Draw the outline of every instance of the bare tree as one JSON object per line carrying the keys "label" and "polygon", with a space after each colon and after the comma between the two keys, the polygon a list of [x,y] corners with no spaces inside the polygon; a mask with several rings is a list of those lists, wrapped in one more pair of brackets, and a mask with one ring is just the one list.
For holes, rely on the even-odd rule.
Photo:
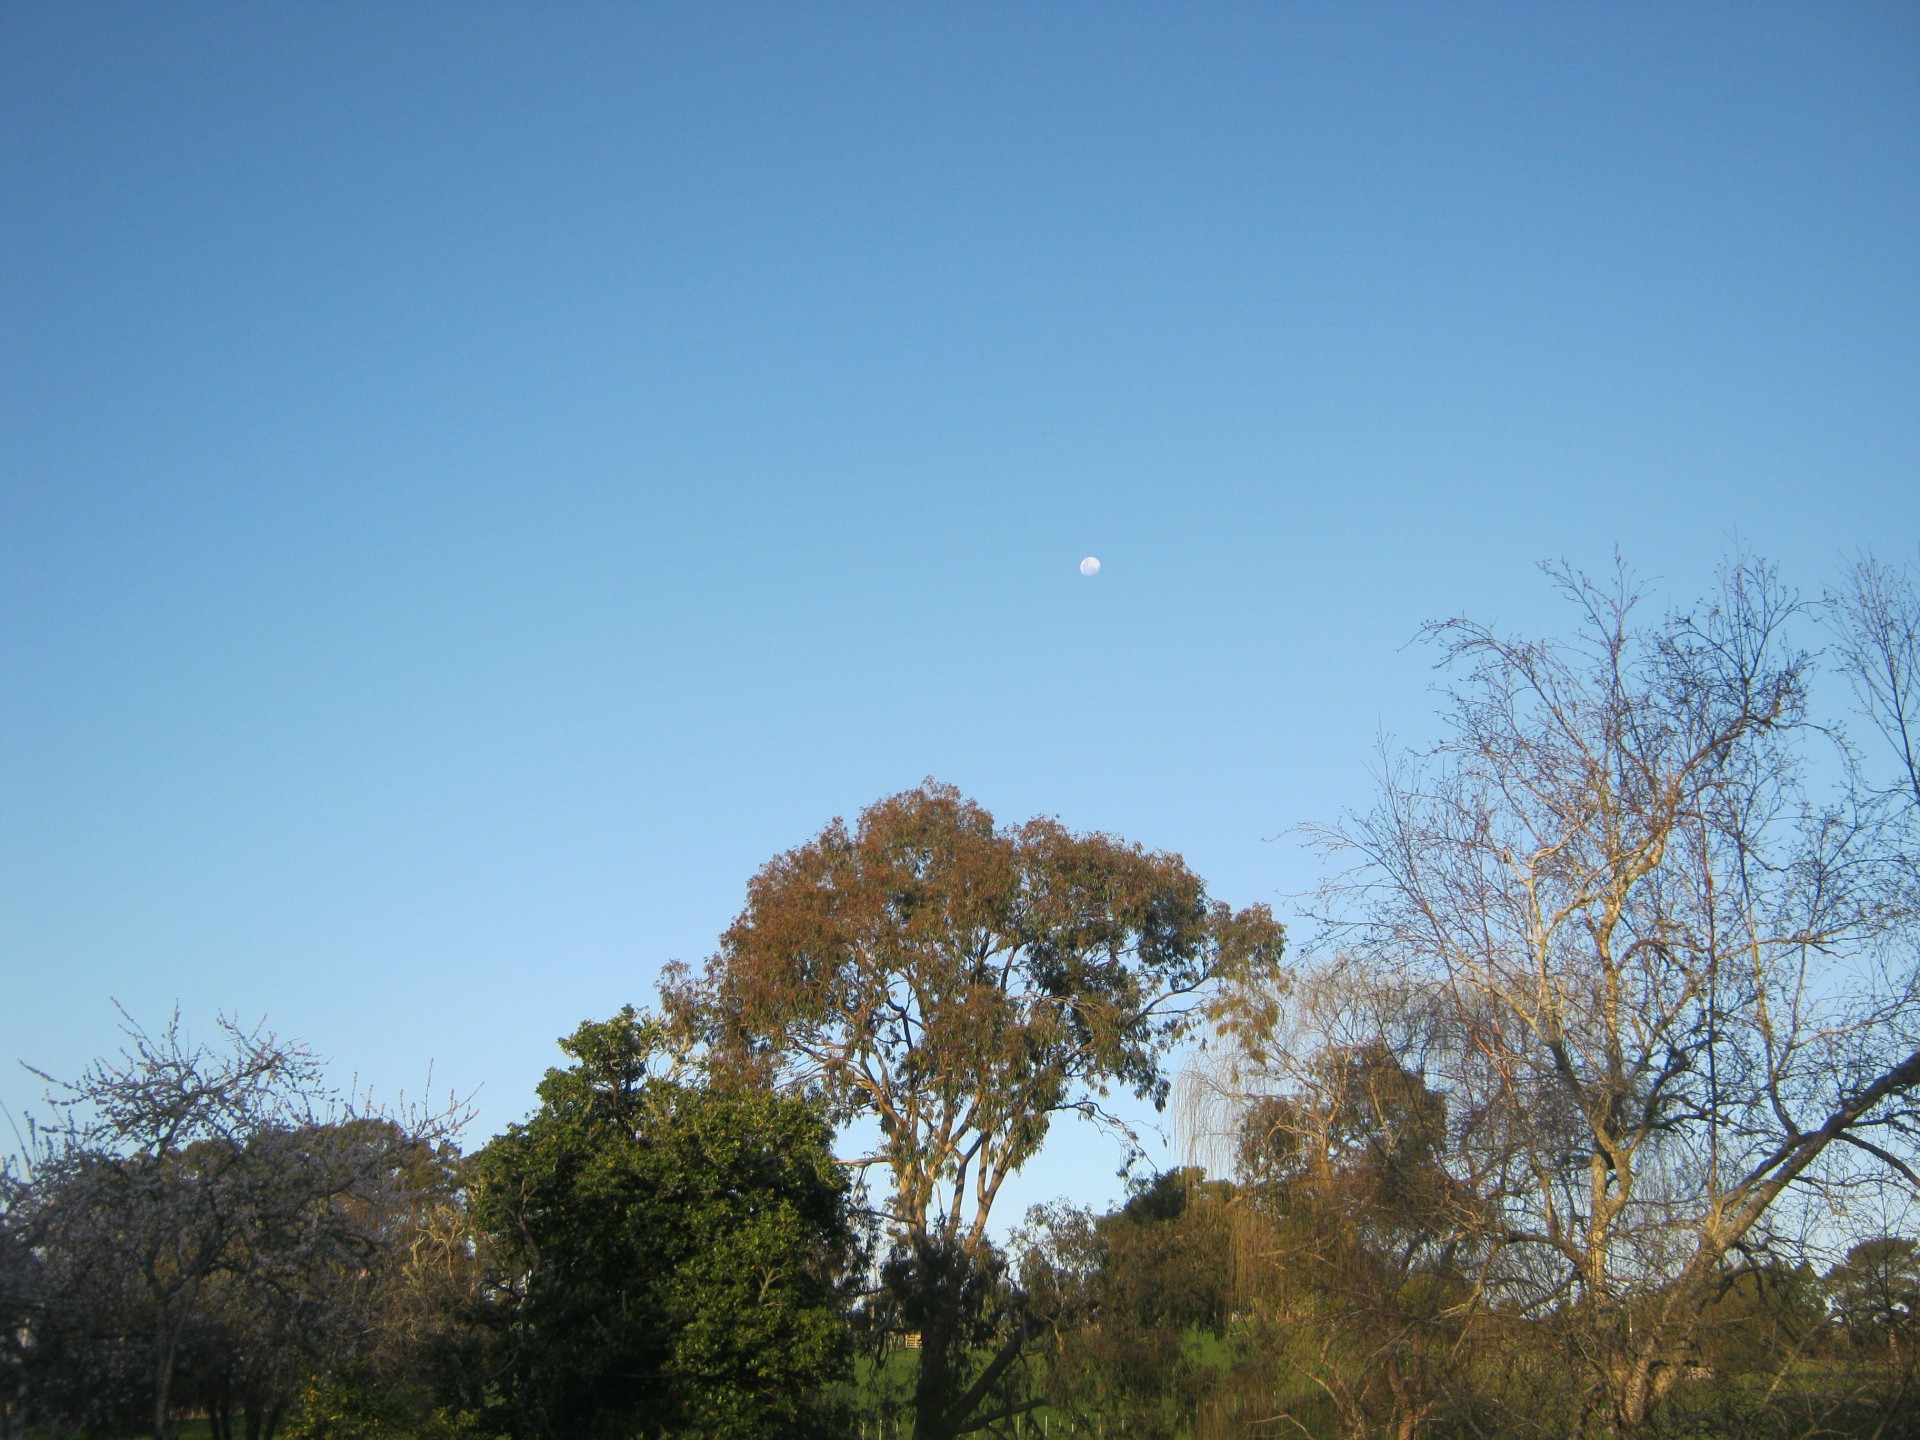
{"label": "bare tree", "polygon": [[[402,1206],[398,1194],[410,1154],[458,1125],[458,1108],[405,1125],[358,1111],[325,1084],[321,1064],[304,1046],[222,1019],[222,1046],[189,1042],[177,1012],[157,1034],[126,1018],[122,1054],[95,1062],[74,1082],[47,1079],[56,1122],[44,1129],[18,1215],[67,1313],[51,1326],[96,1374],[104,1356],[118,1369],[137,1356],[152,1433],[164,1440],[190,1358],[205,1402],[219,1413],[237,1384],[252,1440],[271,1429],[275,1405],[256,1384],[292,1353],[302,1365],[324,1364],[343,1333],[361,1324],[359,1299]],[[281,1374],[277,1391],[284,1396],[293,1377]]]}
{"label": "bare tree", "polygon": [[[1716,596],[1693,611],[1652,618],[1625,575],[1608,587],[1563,570],[1553,576],[1581,622],[1570,640],[1520,640],[1464,619],[1429,628],[1450,671],[1447,740],[1425,755],[1389,757],[1377,806],[1317,835],[1356,866],[1328,888],[1332,943],[1376,974],[1398,974],[1443,998],[1457,1039],[1429,1055],[1430,1080],[1459,1114],[1475,1117],[1455,1157],[1498,1206],[1497,1236],[1510,1284],[1563,1333],[1588,1384],[1581,1426],[1625,1436],[1641,1431],[1681,1375],[1727,1266],[1843,1187],[1912,1179],[1913,1092],[1920,1082],[1920,1027],[1910,942],[1911,868],[1895,842],[1912,832],[1891,786],[1869,795],[1855,785],[1816,801],[1808,784],[1808,747],[1823,736],[1808,716],[1812,659],[1787,633],[1804,611],[1764,564],[1731,565]],[[1867,710],[1914,777],[1911,593],[1867,572],[1845,614]]]}
{"label": "bare tree", "polygon": [[1911,570],[1893,567],[1870,556],[1852,566],[1840,591],[1827,597],[1827,615],[1835,636],[1840,669],[1852,686],[1858,714],[1878,742],[1855,770],[1855,789],[1883,829],[1875,857],[1889,871],[1891,910],[1909,923],[1920,910],[1920,586]]}

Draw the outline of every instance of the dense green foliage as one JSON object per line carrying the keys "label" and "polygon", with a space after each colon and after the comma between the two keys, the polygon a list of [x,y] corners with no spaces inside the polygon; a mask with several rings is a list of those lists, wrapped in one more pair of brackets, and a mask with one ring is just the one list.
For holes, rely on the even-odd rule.
{"label": "dense green foliage", "polygon": [[575,1065],[547,1074],[535,1116],[489,1144],[473,1164],[474,1214],[510,1290],[501,1318],[509,1333],[504,1380],[508,1405],[521,1432],[558,1437],[699,1436],[730,1440],[831,1433],[834,1386],[850,1377],[850,1349],[837,1288],[851,1253],[846,1178],[830,1156],[828,1127],[806,1103],[760,1091],[716,1091],[648,1073],[662,1042],[657,1028],[628,1009],[610,1021],[583,1025],[564,1045]]}

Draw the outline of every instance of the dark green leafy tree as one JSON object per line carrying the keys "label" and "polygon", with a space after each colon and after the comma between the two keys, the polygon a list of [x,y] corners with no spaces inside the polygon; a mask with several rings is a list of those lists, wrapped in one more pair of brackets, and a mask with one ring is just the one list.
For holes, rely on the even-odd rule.
{"label": "dark green leafy tree", "polygon": [[475,1219],[501,1267],[507,1290],[507,1373],[513,1424],[524,1434],[561,1438],[701,1436],[711,1440],[756,1440],[832,1433],[835,1387],[850,1379],[850,1345],[839,1283],[853,1254],[846,1175],[830,1156],[828,1127],[803,1100],[747,1089],[716,1090],[672,1073],[660,1024],[628,1008],[609,1021],[588,1023],[561,1044],[574,1063],[549,1072],[539,1088],[540,1109],[479,1152],[473,1167]]}

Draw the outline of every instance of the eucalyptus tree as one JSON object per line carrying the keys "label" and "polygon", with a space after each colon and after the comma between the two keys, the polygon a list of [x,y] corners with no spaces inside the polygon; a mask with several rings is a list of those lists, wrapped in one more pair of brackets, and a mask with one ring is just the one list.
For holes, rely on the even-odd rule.
{"label": "eucalyptus tree", "polygon": [[1007,828],[952,787],[932,782],[870,805],[852,827],[837,819],[809,842],[773,859],[749,882],[747,902],[702,973],[670,976],[666,995],[675,1017],[706,1043],[716,1073],[819,1098],[837,1123],[866,1122],[878,1143],[852,1163],[887,1176],[879,1208],[896,1249],[894,1272],[918,1287],[919,1346],[914,1401],[916,1440],[941,1440],[1033,1403],[998,1391],[1024,1345],[1024,1327],[1009,1315],[994,1353],[975,1364],[963,1321],[991,1253],[988,1222],[1004,1183],[1041,1150],[1055,1116],[1077,1113],[1131,1134],[1108,1103],[1114,1088],[1161,1105],[1169,1086],[1162,1065],[1222,975],[1273,969],[1281,958],[1282,930],[1263,906],[1236,912],[1213,900],[1180,858],[1042,819]]}

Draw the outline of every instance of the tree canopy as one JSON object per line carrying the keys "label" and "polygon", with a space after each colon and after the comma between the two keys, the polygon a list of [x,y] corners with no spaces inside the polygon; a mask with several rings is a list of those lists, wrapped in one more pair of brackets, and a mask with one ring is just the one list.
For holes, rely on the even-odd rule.
{"label": "tree canopy", "polygon": [[[1374,802],[1313,833],[1352,867],[1328,878],[1301,958],[1267,909],[1228,910],[1177,857],[1042,818],[1011,826],[935,781],[884,799],[765,864],[704,968],[669,967],[659,1007],[580,1025],[538,1088],[538,1108],[470,1157],[453,1147],[459,1112],[394,1114],[343,1099],[306,1048],[227,1021],[211,1045],[126,1021],[124,1049],[53,1088],[23,1160],[0,1163],[0,1432],[121,1436],[204,1420],[214,1440],[723,1440],[890,1435],[1082,1436],[1582,1440],[1910,1433],[1920,1367],[1920,584],[1868,559],[1823,600],[1803,600],[1761,563],[1737,559],[1697,606],[1657,611],[1629,581],[1552,572],[1574,615],[1567,633],[1516,637],[1464,618],[1430,627],[1449,680],[1439,743],[1386,757]],[[1141,1153],[1127,1117],[1166,1100],[1177,1065],[1185,1160],[1104,1215],[1063,1202],[995,1227],[995,1205],[1064,1115],[1103,1125]]]}
{"label": "tree canopy", "polygon": [[[1283,931],[1264,906],[1233,913],[1179,859],[1099,834],[1077,834],[1045,817],[1007,828],[953,787],[930,782],[867,807],[853,827],[836,820],[811,841],[772,860],[749,882],[747,903],[701,976],[681,975],[668,991],[679,1016],[708,1042],[722,1071],[822,1099],[837,1121],[872,1120],[879,1144],[857,1163],[884,1166],[890,1191],[882,1208],[895,1240],[930,1284],[958,1287],[987,1242],[989,1214],[1004,1182],[1039,1151],[1055,1116],[1068,1111],[1118,1124],[1105,1102],[1115,1087],[1160,1105],[1169,1087],[1163,1064],[1216,978],[1277,966]],[[954,1302],[928,1304],[921,1337],[915,1435],[945,1436],[976,1413],[1019,1345],[1016,1333],[980,1375],[963,1374],[953,1342]]]}
{"label": "tree canopy", "polygon": [[717,1091],[668,1073],[660,1024],[627,1008],[609,1021],[584,1023],[562,1046],[575,1063],[549,1072],[539,1088],[540,1108],[479,1152],[473,1168],[474,1213],[511,1295],[505,1311],[509,1405],[524,1433],[575,1440],[636,1435],[756,1440],[832,1433],[836,1385],[849,1379],[850,1353],[838,1288],[853,1250],[845,1174],[831,1158],[827,1123],[807,1101],[754,1090]]}

